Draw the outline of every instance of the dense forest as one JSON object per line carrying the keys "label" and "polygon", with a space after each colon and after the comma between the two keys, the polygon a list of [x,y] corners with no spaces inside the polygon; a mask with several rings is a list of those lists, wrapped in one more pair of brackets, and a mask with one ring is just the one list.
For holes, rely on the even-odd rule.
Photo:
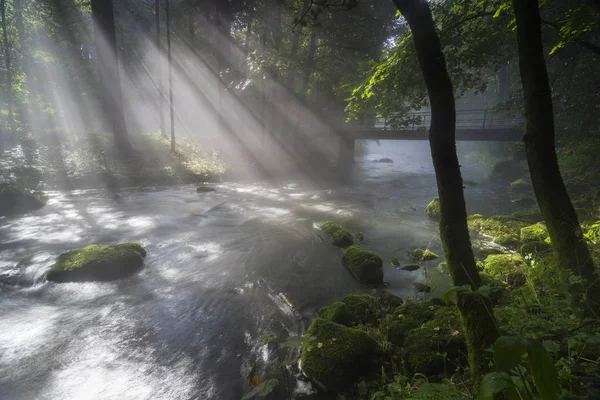
{"label": "dense forest", "polygon": [[435,399],[580,400],[600,397],[600,1],[585,0],[0,0],[0,314],[0,397],[10,399]]}

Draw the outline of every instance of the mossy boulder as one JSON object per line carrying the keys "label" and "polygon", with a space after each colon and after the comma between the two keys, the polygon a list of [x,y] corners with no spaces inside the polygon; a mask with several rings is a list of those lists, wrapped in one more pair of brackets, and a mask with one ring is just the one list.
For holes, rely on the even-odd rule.
{"label": "mossy boulder", "polygon": [[382,308],[374,297],[367,294],[349,294],[340,301],[347,306],[350,313],[353,324],[371,325],[375,325],[382,314]]}
{"label": "mossy boulder", "polygon": [[438,264],[437,269],[440,272],[445,274],[449,274],[449,270],[448,263],[446,262],[442,262]]}
{"label": "mossy boulder", "polygon": [[210,192],[215,191],[217,190],[209,186],[203,186],[205,185],[197,187],[196,192],[200,193],[203,192]]}
{"label": "mossy boulder", "polygon": [[491,178],[494,179],[506,182],[512,182],[520,178],[525,175],[528,171],[526,162],[522,161],[505,160],[497,163],[492,167]]}
{"label": "mossy boulder", "polygon": [[431,201],[426,208],[425,212],[426,212],[427,216],[433,219],[438,220],[440,219],[440,205],[439,198],[437,197]]}
{"label": "mossy boulder", "polygon": [[516,247],[520,244],[520,229],[528,225],[526,222],[509,216],[498,216],[486,217],[480,214],[474,214],[467,217],[467,223],[470,228],[492,237],[494,242],[503,246]]}
{"label": "mossy boulder", "polygon": [[403,266],[399,269],[401,269],[405,271],[414,271],[419,269],[421,267],[417,264],[408,264]]}
{"label": "mossy boulder", "polygon": [[6,216],[25,213],[33,211],[42,207],[47,203],[47,195],[42,192],[31,192],[8,183],[0,183],[0,216]]}
{"label": "mossy boulder", "polygon": [[439,257],[439,256],[428,249],[424,249],[417,248],[410,250],[409,254],[413,260],[418,261],[428,261],[433,260]]}
{"label": "mossy boulder", "polygon": [[527,208],[535,206],[537,203],[536,199],[532,196],[525,194],[521,193],[516,197],[511,200],[514,205],[521,208]]}
{"label": "mossy boulder", "polygon": [[362,232],[358,232],[354,234],[354,236],[357,240],[359,242],[363,242],[364,240],[364,234]]}
{"label": "mossy boulder", "polygon": [[126,277],[136,272],[143,264],[143,259],[146,255],[146,250],[138,243],[129,243],[102,245],[91,245],[64,253],[59,256],[56,263],[51,267],[46,276],[47,280],[57,282],[110,281]]}
{"label": "mossy boulder", "polygon": [[525,243],[520,247],[519,252],[523,257],[530,255],[534,257],[534,259],[538,259],[542,257],[546,256],[552,253],[552,249],[551,245],[543,241],[530,241]]}
{"label": "mossy boulder", "polygon": [[353,245],[344,250],[343,261],[344,264],[358,281],[365,284],[380,285],[383,283],[383,264],[381,258],[374,253],[364,249],[357,245]]}
{"label": "mossy boulder", "polygon": [[393,160],[389,158],[381,158],[376,160],[375,161],[375,162],[380,163],[393,163]]}
{"label": "mossy boulder", "polygon": [[531,184],[524,179],[520,178],[510,183],[511,192],[517,194],[525,194],[532,193],[533,189]]}
{"label": "mossy boulder", "polygon": [[518,210],[511,214],[514,219],[519,220],[526,222],[532,223],[536,223],[544,220],[540,210],[537,208],[530,208],[532,209]]}
{"label": "mossy boulder", "polygon": [[382,309],[386,310],[393,310],[405,303],[404,302],[403,299],[384,289],[378,289],[375,294],[375,298],[376,297]]}
{"label": "mossy boulder", "polygon": [[350,328],[322,318],[317,318],[312,322],[305,335],[314,337],[317,339],[302,347],[301,364],[302,371],[310,378],[326,387],[338,390],[342,390],[353,384],[362,376],[369,373],[372,368],[372,360],[376,359],[377,343],[367,333],[361,330]]}
{"label": "mossy boulder", "polygon": [[354,241],[352,234],[340,225],[334,222],[330,221],[326,221],[320,225],[320,229],[328,235],[332,241],[333,245],[338,247],[345,248],[353,245]]}
{"label": "mossy boulder", "polygon": [[525,276],[525,268],[526,266],[522,258],[519,254],[502,254],[498,255],[491,255],[486,258],[484,265],[484,271],[493,278],[499,279],[513,286],[520,286],[524,284],[526,279]]}
{"label": "mossy boulder", "polygon": [[466,364],[465,356],[466,352],[465,340],[461,324],[461,320],[455,307],[438,307],[432,319],[412,329],[406,333],[402,352],[407,370],[411,373],[420,373],[426,376],[437,376],[445,372],[449,374],[455,371],[456,366]]}
{"label": "mossy boulder", "polygon": [[318,316],[324,319],[347,326],[351,326],[353,321],[353,317],[352,313],[350,309],[344,302],[339,301],[334,303],[329,306],[323,308],[318,311]]}
{"label": "mossy boulder", "polygon": [[391,263],[394,267],[398,267],[400,266],[400,262],[398,258],[397,257],[393,257],[395,258],[392,258]]}
{"label": "mossy boulder", "polygon": [[434,317],[436,311],[439,307],[427,302],[410,302],[396,308],[392,314],[393,320],[401,324],[404,330],[407,331],[418,327]]}
{"label": "mossy boulder", "polygon": [[522,242],[539,241],[545,241],[549,237],[547,229],[545,225],[541,223],[536,223],[538,224],[531,225],[521,228],[520,233],[520,237]]}

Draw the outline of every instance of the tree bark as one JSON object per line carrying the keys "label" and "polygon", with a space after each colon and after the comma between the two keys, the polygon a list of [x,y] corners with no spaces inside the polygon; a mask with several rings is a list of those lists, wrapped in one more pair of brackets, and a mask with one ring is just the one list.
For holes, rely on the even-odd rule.
{"label": "tree bark", "polygon": [[10,55],[11,47],[8,41],[8,36],[6,18],[6,0],[0,0],[1,15],[3,34],[3,38],[5,62],[5,83],[6,97],[8,113],[8,122],[14,139],[16,133],[16,123],[14,117],[13,106],[12,83],[11,54]]}
{"label": "tree bark", "polygon": [[[437,182],[440,204],[440,234],[452,281],[455,286],[469,286],[474,291],[480,287],[481,283],[473,254],[466,220],[467,218],[460,167],[456,151],[455,136],[455,126],[456,122],[454,93],[429,6],[427,0],[393,0],[398,9],[406,19],[411,29],[416,53],[428,93],[432,116],[429,137],[431,151]],[[457,305],[461,315],[466,335],[472,379],[475,383],[488,369],[485,349],[492,345],[499,334],[489,301],[475,292],[469,292],[465,296],[459,293]]]}
{"label": "tree bark", "polygon": [[158,99],[158,107],[160,126],[160,133],[166,140],[165,124],[163,110],[163,94],[162,71],[162,52],[161,48],[160,25],[160,0],[155,0],[155,16],[156,38],[156,47],[158,55],[157,60],[157,67],[156,65],[157,73]]}
{"label": "tree bark", "polygon": [[[583,291],[586,296],[585,303],[587,311],[600,316],[600,282],[575,211],[565,187],[559,168],[555,147],[554,117],[550,86],[545,62],[541,31],[541,23],[537,0],[512,0],[516,19],[520,73],[524,92],[526,124],[526,133],[524,139],[527,157],[532,183],[537,201],[546,223],[553,248],[557,255],[562,266],[575,275],[583,278],[586,286]],[[578,288],[572,288],[577,301]]]}
{"label": "tree bark", "polygon": [[106,119],[112,126],[114,138],[115,151],[122,155],[131,155],[133,150],[126,127],[120,82],[113,5],[112,0],[91,0],[92,16],[94,22],[95,38],[97,57],[97,69],[100,81],[99,89]]}
{"label": "tree bark", "polygon": [[169,96],[170,125],[171,143],[171,151],[175,151],[176,146],[175,135],[175,124],[174,113],[173,92],[172,67],[171,37],[171,27],[170,4],[170,0],[166,0],[166,19],[167,41],[168,65],[168,74]]}

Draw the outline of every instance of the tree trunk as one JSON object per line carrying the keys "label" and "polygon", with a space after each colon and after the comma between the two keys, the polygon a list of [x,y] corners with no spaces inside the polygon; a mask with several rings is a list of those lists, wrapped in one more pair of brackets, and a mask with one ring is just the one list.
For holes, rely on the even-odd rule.
{"label": "tree trunk", "polygon": [[[584,279],[587,311],[600,316],[600,284],[590,252],[582,235],[582,231],[575,211],[565,187],[560,172],[555,149],[554,118],[550,87],[545,63],[541,32],[541,24],[537,0],[512,0],[516,19],[520,73],[524,92],[526,125],[526,133],[524,137],[527,157],[532,183],[537,200],[547,226],[553,249],[556,253],[562,266],[575,275]],[[578,288],[572,288],[576,299]]]}
{"label": "tree trunk", "polygon": [[171,133],[171,151],[174,151],[176,147],[175,134],[175,123],[174,114],[173,93],[172,68],[171,38],[171,28],[170,5],[170,0],[166,0],[166,19],[167,41],[168,63],[168,74],[169,96],[170,125]]}
{"label": "tree trunk", "polygon": [[131,155],[133,151],[126,127],[120,81],[115,26],[112,0],[91,0],[92,16],[94,22],[95,38],[97,57],[97,69],[100,81],[99,89],[106,119],[112,126],[114,138],[115,151],[122,155]]}
{"label": "tree trunk", "polygon": [[[452,85],[446,67],[445,60],[427,0],[393,0],[397,7],[406,19],[411,29],[416,52],[428,93],[432,116],[429,137],[430,145],[437,183],[440,203],[440,234],[450,273],[454,286],[469,286],[475,291],[481,284],[472,250],[466,221],[467,217],[463,189],[463,184],[455,145],[455,103]],[[484,350],[491,346],[499,334],[496,322],[488,300],[475,292],[469,292],[459,295],[457,304],[464,326],[473,382],[477,382],[488,368],[487,354]]]}
{"label": "tree trunk", "polygon": [[497,74],[498,83],[497,88],[497,103],[499,104],[504,102],[508,99],[509,85],[509,81],[508,64],[504,62],[499,68]]}
{"label": "tree trunk", "polygon": [[12,84],[11,53],[10,55],[11,47],[8,41],[8,36],[6,18],[6,0],[0,0],[1,14],[3,34],[3,38],[5,62],[5,85],[8,114],[8,120],[13,140],[16,135],[16,123],[14,119],[13,105]]}
{"label": "tree trunk", "polygon": [[163,110],[163,95],[162,72],[162,52],[161,48],[160,25],[160,0],[155,0],[155,15],[156,37],[156,47],[158,55],[157,60],[157,67],[156,65],[157,73],[158,99],[158,106],[160,125],[160,133],[166,140],[165,124]]}

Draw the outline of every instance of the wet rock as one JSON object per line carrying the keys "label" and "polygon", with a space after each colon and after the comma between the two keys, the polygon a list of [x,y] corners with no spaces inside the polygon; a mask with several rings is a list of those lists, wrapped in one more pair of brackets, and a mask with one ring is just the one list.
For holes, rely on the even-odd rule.
{"label": "wet rock", "polygon": [[381,316],[382,312],[382,308],[374,297],[367,294],[349,294],[341,300],[347,307],[352,317],[352,322],[357,325],[359,324],[366,325],[373,325],[377,324],[378,320]]}
{"label": "wet rock", "polygon": [[350,309],[344,302],[339,301],[334,303],[329,306],[323,308],[318,311],[318,317],[343,325],[347,326],[351,326],[353,321],[353,317],[352,313]]}
{"label": "wet rock", "polygon": [[357,245],[353,245],[346,249],[343,256],[343,262],[344,264],[358,281],[365,284],[380,285],[383,283],[383,264],[381,259],[374,253],[364,249]]}
{"label": "wet rock", "polygon": [[397,257],[393,257],[395,258],[392,258],[391,262],[392,266],[397,267],[401,266],[400,265],[400,262],[398,258]]}
{"label": "wet rock", "polygon": [[378,301],[381,306],[381,308],[387,311],[389,310],[393,310],[405,303],[404,302],[403,299],[384,289],[378,289],[376,292],[376,297]]}
{"label": "wet rock", "polygon": [[361,377],[372,369],[371,360],[376,359],[377,343],[366,332],[356,329],[350,328],[322,318],[317,318],[312,322],[305,335],[316,337],[314,341],[302,347],[301,366],[304,373],[310,378],[325,387],[339,390],[346,389]]}
{"label": "wet rock", "polygon": [[399,269],[401,269],[405,271],[414,271],[419,269],[421,267],[417,264],[408,264],[403,266]]}
{"label": "wet rock", "polygon": [[354,236],[357,240],[359,242],[363,242],[364,240],[364,234],[362,232],[358,232],[354,234]]}
{"label": "wet rock", "polygon": [[393,163],[393,160],[389,158],[383,158],[375,160],[375,162],[380,163]]}
{"label": "wet rock", "polygon": [[409,254],[413,260],[418,261],[429,261],[438,258],[439,256],[428,249],[421,249],[417,248],[410,251]]}
{"label": "wet rock", "polygon": [[354,242],[353,236],[344,228],[340,225],[334,222],[330,221],[326,221],[320,225],[320,229],[330,237],[334,246],[345,248],[351,246]]}
{"label": "wet rock", "polygon": [[531,184],[529,182],[522,178],[521,178],[511,182],[510,187],[512,193],[517,194],[528,194],[533,193],[533,188]]}
{"label": "wet rock", "polygon": [[429,285],[419,282],[414,282],[414,286],[416,291],[419,293],[430,293],[431,289]]}
{"label": "wet rock", "polygon": [[130,276],[143,266],[143,259],[146,255],[146,250],[138,243],[129,242],[130,243],[102,245],[91,245],[64,253],[59,256],[56,263],[51,267],[46,276],[47,280],[56,282],[110,281]]}
{"label": "wet rock", "polygon": [[201,186],[197,187],[196,192],[200,193],[201,192],[210,192],[215,191],[217,190],[211,187],[207,186],[202,185],[204,186]]}
{"label": "wet rock", "polygon": [[8,183],[0,183],[0,216],[6,216],[25,213],[33,211],[42,207],[47,203],[47,195],[42,192],[31,192]]}
{"label": "wet rock", "polygon": [[431,201],[426,208],[426,213],[430,218],[438,220],[440,219],[440,207],[439,198],[436,197],[436,198]]}

